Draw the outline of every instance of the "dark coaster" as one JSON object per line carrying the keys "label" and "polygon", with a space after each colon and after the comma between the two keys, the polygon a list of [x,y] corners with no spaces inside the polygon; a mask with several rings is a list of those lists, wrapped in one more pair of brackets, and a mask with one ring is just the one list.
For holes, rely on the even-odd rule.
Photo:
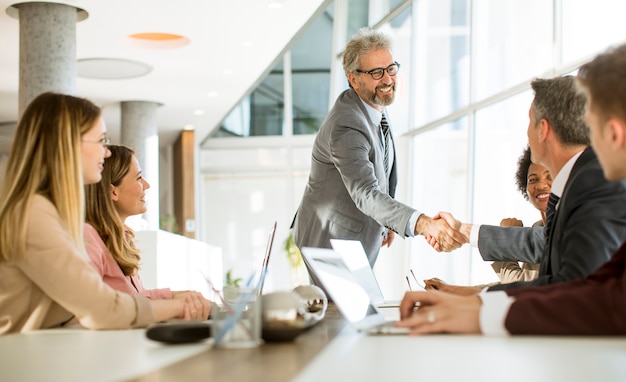
{"label": "dark coaster", "polygon": [[150,327],[146,330],[146,334],[147,338],[156,341],[173,344],[180,344],[198,342],[209,338],[211,334],[211,323],[207,322],[196,322],[194,323],[185,323],[161,324]]}

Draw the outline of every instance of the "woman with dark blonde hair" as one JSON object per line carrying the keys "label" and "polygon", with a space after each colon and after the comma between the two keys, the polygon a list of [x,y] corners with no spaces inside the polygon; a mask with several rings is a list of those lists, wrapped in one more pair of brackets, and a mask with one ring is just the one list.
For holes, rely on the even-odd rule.
{"label": "woman with dark blonde hair", "polygon": [[168,288],[146,290],[138,272],[140,265],[140,251],[135,247],[133,230],[124,223],[128,217],[145,213],[145,190],[150,187],[149,183],[143,178],[141,168],[133,150],[125,146],[117,145],[109,145],[110,155],[104,165],[101,182],[85,186],[86,212],[85,237],[87,252],[93,265],[106,283],[116,290],[132,294],[139,294],[152,299],[181,299],[195,305],[199,310],[207,311],[207,319],[211,304],[198,291],[172,291]]}
{"label": "woman with dark blonde hair", "polygon": [[150,300],[142,296],[121,293],[107,286],[89,263],[83,242],[84,200],[83,185],[99,182],[105,158],[110,155],[104,122],[99,108],[88,100],[67,95],[52,93],[44,93],[35,98],[26,109],[18,124],[0,193],[0,335],[78,323],[89,329],[120,329],[146,326],[152,323],[173,318],[196,319],[201,316],[194,307],[180,300]]}

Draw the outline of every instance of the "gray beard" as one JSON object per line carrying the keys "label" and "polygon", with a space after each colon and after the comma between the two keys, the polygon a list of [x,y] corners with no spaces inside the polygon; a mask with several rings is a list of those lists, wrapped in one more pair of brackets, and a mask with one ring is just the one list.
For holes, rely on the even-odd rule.
{"label": "gray beard", "polygon": [[375,90],[371,98],[371,100],[372,104],[385,107],[390,105],[393,103],[395,96],[395,86],[394,84],[392,94],[389,95],[382,98],[378,96],[378,94]]}

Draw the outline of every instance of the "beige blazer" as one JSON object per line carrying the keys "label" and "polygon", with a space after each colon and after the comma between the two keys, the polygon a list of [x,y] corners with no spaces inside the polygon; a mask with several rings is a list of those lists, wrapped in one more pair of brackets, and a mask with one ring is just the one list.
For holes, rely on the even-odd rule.
{"label": "beige blazer", "polygon": [[88,262],[86,254],[74,245],[67,230],[63,227],[56,209],[50,200],[38,195],[32,198],[30,209],[27,214],[27,231],[25,256],[19,260],[0,263],[0,335],[9,333],[61,326],[65,324],[78,321],[83,326],[93,329],[119,329],[146,326],[155,321],[149,301],[144,297],[131,295],[115,291],[103,282],[101,277]]}

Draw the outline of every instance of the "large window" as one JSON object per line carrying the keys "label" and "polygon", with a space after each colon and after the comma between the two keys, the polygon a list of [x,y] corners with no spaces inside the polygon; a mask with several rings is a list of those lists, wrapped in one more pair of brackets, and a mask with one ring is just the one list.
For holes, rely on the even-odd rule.
{"label": "large window", "polygon": [[333,20],[326,11],[294,45],[291,50],[292,74],[292,86],[291,90],[293,101],[293,134],[297,135],[304,134],[315,134],[319,128],[328,111],[330,79],[331,48]]}
{"label": "large window", "polygon": [[611,0],[561,0],[562,14],[562,58],[565,63],[587,57],[597,52],[600,48],[626,40],[626,33],[623,27],[626,10],[626,2]]}
{"label": "large window", "polygon": [[[425,214],[431,216],[440,211],[449,211],[457,218],[465,221],[469,218],[470,172],[469,158],[470,148],[468,118],[463,118],[442,125],[414,137],[412,147],[412,193],[411,204]],[[469,279],[467,270],[469,266],[469,257],[460,255],[468,253],[468,248],[462,248],[453,255],[444,255],[436,253],[422,238],[416,238],[411,241],[410,266],[418,278],[440,277],[450,282],[468,283]]]}
{"label": "large window", "polygon": [[[518,159],[527,145],[528,110],[533,96],[529,90],[479,110],[475,114],[474,172],[472,209],[473,211],[471,221],[480,224],[499,225],[502,218],[516,218],[523,221],[525,226],[530,226],[540,218],[540,213],[524,197],[518,190],[515,181]],[[471,273],[472,283],[484,283],[497,280],[489,262],[484,262],[476,250],[473,250]]]}
{"label": "large window", "polygon": [[[285,71],[284,61],[280,60],[259,85],[232,110],[222,123],[219,129],[212,134],[212,138],[229,137],[282,136],[286,131],[286,126],[291,129],[290,135],[308,135],[316,133],[328,110],[330,79],[331,53],[333,22],[332,12],[326,10],[294,43],[290,50],[290,64]],[[290,124],[285,124],[285,105],[292,105]],[[285,91],[286,75],[291,81],[291,87]]]}
{"label": "large window", "polygon": [[396,97],[394,103],[388,107],[389,112],[393,120],[397,122],[393,124],[393,132],[397,136],[410,130],[411,112],[410,104],[411,94],[411,78],[413,71],[413,61],[411,57],[411,40],[412,28],[411,7],[407,7],[389,23],[381,26],[380,30],[392,38],[393,42],[393,52],[395,61],[401,64],[400,70],[396,76]]}
{"label": "large window", "polygon": [[263,81],[251,94],[243,99],[226,117],[219,128],[211,134],[211,138],[228,137],[277,136],[282,134],[284,107],[283,74],[281,70],[270,73]]}
{"label": "large window", "polygon": [[469,64],[469,0],[427,0],[417,2],[414,13],[416,26],[413,36],[415,49],[412,55],[415,95],[412,103],[415,109],[415,124],[421,125],[442,117],[456,110],[466,106],[469,102],[469,83],[470,79]]}
{"label": "large window", "polygon": [[553,19],[553,2],[544,0],[473,0],[474,14],[472,25],[473,43],[473,65],[476,75],[474,94],[474,100],[478,101],[521,83],[534,76],[542,75],[553,67]]}
{"label": "large window", "polygon": [[532,101],[532,91],[526,91],[497,103],[481,109],[477,111],[475,121],[474,175],[475,179],[473,196],[473,218],[475,222],[498,225],[502,218],[515,217],[523,221],[528,227],[540,218],[539,212],[534,209],[518,191],[515,182],[515,173],[517,169],[517,162],[527,144],[527,129],[529,122],[528,111]]}

